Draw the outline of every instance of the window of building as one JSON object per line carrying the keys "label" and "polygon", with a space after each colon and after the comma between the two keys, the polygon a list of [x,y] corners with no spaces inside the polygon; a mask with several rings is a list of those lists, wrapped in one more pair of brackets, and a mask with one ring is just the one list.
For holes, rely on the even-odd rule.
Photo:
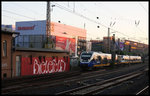
{"label": "window of building", "polygon": [[3,76],[3,78],[6,78],[7,77],[7,73],[4,73]]}
{"label": "window of building", "polygon": [[3,41],[3,56],[6,57],[7,55],[7,41],[5,41],[7,40]]}

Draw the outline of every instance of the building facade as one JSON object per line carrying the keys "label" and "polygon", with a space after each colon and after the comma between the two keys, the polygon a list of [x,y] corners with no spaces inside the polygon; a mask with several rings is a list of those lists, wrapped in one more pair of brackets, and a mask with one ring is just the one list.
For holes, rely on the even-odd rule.
{"label": "building facade", "polygon": [[107,38],[109,37],[103,37],[103,44],[104,52],[107,53],[111,53],[112,51],[113,44],[112,37]]}
{"label": "building facade", "polygon": [[[142,55],[140,56],[144,55],[147,55],[148,53],[149,46],[146,44],[141,43],[129,40],[125,40],[124,43],[126,52],[127,51],[129,51],[135,54],[136,55]],[[130,45],[130,50],[129,48]]]}
{"label": "building facade", "polygon": [[104,51],[103,41],[101,40],[90,40],[90,41],[92,44],[91,51],[101,52],[105,52]]}
{"label": "building facade", "polygon": [[[41,20],[39,21],[28,21],[16,22],[16,31],[19,32],[20,32],[20,38],[16,38],[16,42],[19,46],[30,47],[28,46],[34,47],[35,45],[37,49],[38,48],[50,48],[60,50],[65,50],[70,51],[70,54],[74,54],[76,49],[77,49],[76,46],[79,46],[82,47],[82,43],[81,45],[78,42],[79,38],[80,39],[86,40],[86,30],[84,29],[79,28],[64,24],[53,22],[51,22],[51,29],[50,27],[51,32],[52,33],[48,34],[52,36],[46,37],[46,20]],[[37,44],[34,43],[34,45],[32,44],[30,44],[34,42],[36,42]],[[26,43],[25,42],[29,42],[28,44]],[[38,42],[38,40],[40,41],[42,42]],[[79,53],[81,52],[76,52]],[[35,36],[36,34],[36,38]],[[78,40],[76,40],[77,38]],[[22,42],[23,40],[24,42]]]}
{"label": "building facade", "polygon": [[12,62],[12,40],[13,36],[11,35],[16,34],[20,34],[16,32],[5,31],[1,30],[1,36],[2,34],[1,39],[1,74],[2,78],[12,77],[12,73],[11,75],[12,71],[12,65],[13,67]]}
{"label": "building facade", "polygon": [[57,50],[38,48],[28,48],[18,47],[14,46],[13,41],[14,35],[12,34],[19,34],[19,32],[15,32],[3,31],[1,29],[1,36],[2,34],[1,43],[1,77],[2,79],[7,78],[11,78],[19,76],[31,75],[46,74],[50,73],[59,72],[69,71],[70,69],[70,59],[69,52],[67,51]]}

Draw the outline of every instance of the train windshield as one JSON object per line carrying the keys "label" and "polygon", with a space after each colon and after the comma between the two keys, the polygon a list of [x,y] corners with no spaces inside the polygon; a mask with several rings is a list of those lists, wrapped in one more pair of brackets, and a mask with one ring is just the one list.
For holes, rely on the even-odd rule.
{"label": "train windshield", "polygon": [[82,53],[81,58],[82,59],[90,59],[92,55],[92,53]]}

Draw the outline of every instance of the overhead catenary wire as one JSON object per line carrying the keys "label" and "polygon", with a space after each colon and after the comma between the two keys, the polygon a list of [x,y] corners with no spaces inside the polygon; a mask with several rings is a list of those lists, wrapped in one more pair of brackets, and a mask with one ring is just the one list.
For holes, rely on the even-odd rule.
{"label": "overhead catenary wire", "polygon": [[[112,10],[107,8],[107,11],[110,11],[108,12],[114,14],[112,15],[117,14],[114,16],[118,16],[119,17],[118,20],[120,17],[120,20],[130,21],[131,22],[135,22],[137,27],[137,25],[139,25],[140,20],[138,20],[138,21],[133,19],[127,18],[117,13]],[[143,33],[143,32],[145,32],[140,29],[141,28],[135,27]],[[146,10],[142,4],[140,2],[139,4]],[[98,4],[94,4],[98,7],[101,8]],[[99,3],[102,5],[104,3]]]}
{"label": "overhead catenary wire", "polygon": [[24,9],[35,14],[43,15],[41,13],[34,11],[33,10],[28,8],[29,7],[24,7],[20,5],[17,3],[11,3],[14,4],[16,6]]}
{"label": "overhead catenary wire", "polygon": [[[108,26],[102,24],[97,21],[96,21],[85,16],[76,12],[74,12],[71,10],[57,3],[53,3],[57,5],[57,7],[58,7],[65,10],[66,11],[67,11],[79,16],[92,22],[100,25],[106,28],[108,28]],[[110,29],[121,34],[130,38],[133,38],[135,40],[134,38],[127,35],[119,31],[115,30],[111,28]],[[137,38],[136,40],[138,40]]]}
{"label": "overhead catenary wire", "polygon": [[[8,18],[9,18],[13,19],[13,17],[8,16],[6,15],[2,15],[5,16]],[[36,24],[33,22],[25,22],[31,24]],[[91,36],[91,35],[95,36],[93,34],[87,33],[88,34]],[[62,26],[58,26],[56,25],[54,26],[60,27]],[[38,25],[38,26],[43,27],[43,26]],[[66,28],[69,30],[72,30],[68,28]],[[62,32],[58,32],[56,33],[60,33]],[[18,19],[16,18],[14,18],[14,19]],[[57,31],[59,31],[58,28]],[[46,30],[45,27],[44,29]],[[76,31],[75,29],[74,31]],[[55,28],[55,30],[56,30],[56,29]],[[89,37],[88,36],[88,38],[89,38]]]}
{"label": "overhead catenary wire", "polygon": [[[77,11],[73,12],[72,13],[77,15],[87,20],[90,19],[88,20],[94,23],[99,24],[104,27],[107,28],[108,28],[108,27],[101,23],[91,19],[81,14],[77,13]],[[110,29],[115,31],[119,33],[128,37],[130,37],[125,34],[119,31],[113,30],[115,29],[110,28]],[[58,6],[65,10],[69,10],[67,9],[63,6],[57,4]],[[22,17],[30,18],[31,19],[31,17],[26,16],[22,15]],[[13,13],[11,14],[15,14],[17,15],[19,14]],[[33,17],[32,19],[35,20]],[[21,16],[20,13],[19,15]],[[71,11],[73,11],[72,9]],[[8,13],[8,10],[7,11]],[[6,11],[5,10],[5,12],[6,12]],[[9,13],[10,13],[10,12],[9,11]]]}
{"label": "overhead catenary wire", "polygon": [[148,14],[148,13],[144,6],[140,3],[138,3],[144,10],[147,14]]}
{"label": "overhead catenary wire", "polygon": [[1,10],[12,14],[13,14],[27,18],[34,20],[34,18],[23,15],[13,12],[6,10]]}

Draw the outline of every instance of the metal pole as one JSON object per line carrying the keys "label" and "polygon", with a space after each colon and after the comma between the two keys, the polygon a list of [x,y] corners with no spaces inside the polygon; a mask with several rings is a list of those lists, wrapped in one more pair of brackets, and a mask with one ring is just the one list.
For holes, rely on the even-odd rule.
{"label": "metal pole", "polygon": [[77,52],[77,48],[78,44],[77,46],[78,40],[78,36],[76,36],[76,40],[75,49],[75,57],[78,57]]}
{"label": "metal pole", "polygon": [[[50,22],[51,24],[50,17],[50,3],[51,2],[47,1],[47,9],[46,22],[46,30],[47,40],[47,44],[48,46],[49,37],[51,34],[50,29],[51,31],[50,26]],[[50,38],[51,40],[51,37]]]}
{"label": "metal pole", "polygon": [[47,1],[47,9],[46,22],[47,23],[46,26],[46,34],[47,36],[50,35],[50,3],[51,2]]}
{"label": "metal pole", "polygon": [[111,64],[111,68],[113,68],[114,67],[116,55],[115,54],[115,34],[113,34],[113,41],[112,39],[113,43],[112,45],[114,46],[112,48],[111,59],[112,57],[111,62],[112,60]]}
{"label": "metal pole", "polygon": [[[129,45],[129,54],[131,51],[131,45]],[[129,55],[129,67],[130,65],[130,53]]]}
{"label": "metal pole", "polygon": [[110,53],[110,28],[108,28],[108,53]]}
{"label": "metal pole", "polygon": [[118,51],[118,55],[120,55],[120,39],[118,37],[118,48],[119,46]]}

